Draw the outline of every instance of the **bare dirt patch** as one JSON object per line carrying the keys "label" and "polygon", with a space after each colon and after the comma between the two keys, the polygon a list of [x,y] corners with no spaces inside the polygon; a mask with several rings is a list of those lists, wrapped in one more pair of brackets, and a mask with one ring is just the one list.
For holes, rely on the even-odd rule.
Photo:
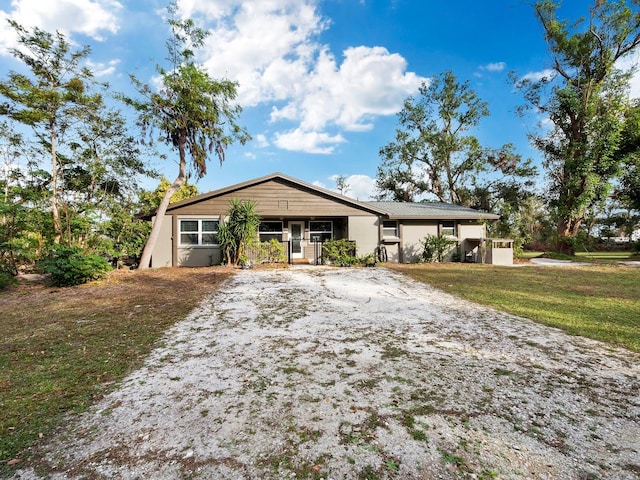
{"label": "bare dirt patch", "polygon": [[[640,478],[640,356],[462,301],[385,269],[297,268],[239,272],[165,335],[164,344],[151,353],[144,365],[87,413],[67,424],[47,447],[46,461],[38,470],[51,472],[51,478],[171,478],[231,479],[244,478],[407,479],[456,478],[553,479]],[[39,478],[33,469],[23,469],[16,478]]]}

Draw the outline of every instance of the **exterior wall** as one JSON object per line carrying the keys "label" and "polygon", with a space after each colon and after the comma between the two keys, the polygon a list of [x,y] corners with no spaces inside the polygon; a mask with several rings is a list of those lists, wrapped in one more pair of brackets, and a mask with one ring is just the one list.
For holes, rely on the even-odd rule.
{"label": "exterior wall", "polygon": [[458,239],[462,242],[468,238],[478,239],[486,237],[484,224],[476,224],[478,223],[470,224],[466,224],[460,223],[458,226]]}
{"label": "exterior wall", "polygon": [[473,223],[471,224],[458,224],[459,252],[461,261],[467,261],[479,263],[484,263],[487,261],[486,256],[486,250],[483,248],[482,239],[486,238],[486,230],[484,224]]}
{"label": "exterior wall", "polygon": [[[170,267],[173,265],[173,215],[165,215],[162,224],[161,231],[153,251],[152,253],[151,266],[153,268]],[[151,220],[155,223],[155,217]]]}
{"label": "exterior wall", "polygon": [[215,265],[220,264],[222,260],[221,249],[217,247],[206,246],[208,247],[178,247],[177,256],[177,266],[186,267],[197,267]]}
{"label": "exterior wall", "polygon": [[368,216],[350,216],[348,220],[348,239],[356,242],[358,256],[363,256],[374,252],[378,246],[379,232],[379,220],[377,216],[372,215]]}
{"label": "exterior wall", "polygon": [[[414,263],[418,262],[423,249],[421,241],[428,235],[438,235],[438,225],[437,221],[415,221],[403,220],[400,226],[400,234],[402,239],[401,248],[402,257],[400,261],[407,263]],[[387,248],[389,257],[391,258],[389,250]]]}
{"label": "exterior wall", "polygon": [[506,266],[513,265],[513,242],[509,240],[498,240],[488,241],[487,256],[487,263],[495,265],[501,265]]}

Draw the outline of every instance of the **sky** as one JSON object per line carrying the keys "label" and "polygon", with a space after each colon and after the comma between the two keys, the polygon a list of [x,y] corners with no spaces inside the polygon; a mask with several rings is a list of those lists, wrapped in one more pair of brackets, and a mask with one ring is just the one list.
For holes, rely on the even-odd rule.
{"label": "sky", "polygon": [[[375,195],[375,175],[380,162],[379,149],[394,140],[398,114],[406,98],[416,94],[421,84],[438,74],[451,69],[460,81],[468,81],[480,98],[489,103],[490,115],[472,132],[484,146],[496,148],[510,142],[516,146],[516,152],[539,163],[539,153],[530,146],[527,137],[541,119],[517,117],[514,109],[524,102],[507,78],[511,70],[520,77],[539,74],[549,68],[552,60],[530,0],[208,0],[178,0],[179,14],[211,32],[204,49],[198,53],[198,60],[214,78],[238,81],[238,103],[243,109],[239,121],[253,137],[249,143],[230,147],[221,166],[212,158],[206,176],[195,183],[201,193],[277,172],[333,190],[337,174],[345,176],[350,187],[348,195],[365,201]],[[8,52],[15,44],[15,35],[4,19],[10,18],[27,27],[36,26],[50,32],[60,31],[77,46],[90,45],[92,50],[88,66],[99,80],[109,82],[112,91],[133,94],[129,73],[151,84],[156,65],[166,65],[166,45],[169,33],[165,20],[167,2],[154,0],[0,0],[0,73],[22,68]],[[566,0],[559,13],[572,20],[588,14],[589,0]],[[176,162],[149,160],[170,180],[178,174]],[[154,189],[156,181],[147,180],[143,186]]]}

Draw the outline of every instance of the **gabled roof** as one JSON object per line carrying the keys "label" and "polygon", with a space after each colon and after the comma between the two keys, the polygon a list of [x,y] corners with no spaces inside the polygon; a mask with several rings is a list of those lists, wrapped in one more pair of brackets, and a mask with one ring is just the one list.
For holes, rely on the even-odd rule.
{"label": "gabled roof", "polygon": [[369,202],[362,202],[315,185],[310,184],[295,178],[277,172],[275,173],[206,193],[189,198],[175,203],[171,203],[167,209],[167,214],[172,210],[203,201],[209,199],[263,183],[275,180],[280,180],[316,194],[331,198],[341,203],[346,204],[365,211],[382,215],[387,213]]}
{"label": "gabled roof", "polygon": [[349,205],[355,208],[387,217],[391,219],[424,219],[495,220],[501,218],[497,215],[451,204],[436,202],[413,203],[403,202],[393,202],[359,201],[324,188],[313,185],[281,173],[275,173],[268,175],[195,196],[169,205],[167,213],[175,209],[201,202],[213,198],[267,182],[275,180],[284,182],[303,190],[330,198],[343,204]]}
{"label": "gabled roof", "polygon": [[449,219],[496,220],[500,218],[499,215],[447,203],[435,202],[423,202],[417,203],[384,201],[384,202],[372,202],[367,203],[387,213],[390,219]]}

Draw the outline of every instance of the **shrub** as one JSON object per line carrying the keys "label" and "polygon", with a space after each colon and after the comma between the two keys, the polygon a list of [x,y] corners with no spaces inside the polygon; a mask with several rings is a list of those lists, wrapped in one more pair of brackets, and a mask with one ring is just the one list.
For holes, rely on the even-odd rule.
{"label": "shrub", "polygon": [[56,286],[70,286],[77,285],[104,277],[111,267],[107,259],[98,255],[84,253],[80,248],[59,247],[50,256],[41,263],[41,269],[46,273],[50,274],[52,284]]}
{"label": "shrub", "polygon": [[443,261],[444,256],[451,251],[451,247],[456,244],[456,241],[441,235],[427,235],[421,242],[423,246],[423,251],[421,255],[421,262],[439,262]]}
{"label": "shrub", "polygon": [[10,286],[15,285],[17,282],[15,278],[12,274],[6,272],[0,271],[0,290],[4,290]]}
{"label": "shrub", "polygon": [[287,257],[285,248],[283,244],[276,239],[272,239],[268,242],[261,242],[259,245],[259,263],[282,263],[286,262]]}
{"label": "shrub", "polygon": [[323,244],[322,251],[323,260],[328,260],[338,265],[344,266],[356,264],[358,260],[356,256],[356,244],[346,239],[341,239],[339,240],[329,240]]}

